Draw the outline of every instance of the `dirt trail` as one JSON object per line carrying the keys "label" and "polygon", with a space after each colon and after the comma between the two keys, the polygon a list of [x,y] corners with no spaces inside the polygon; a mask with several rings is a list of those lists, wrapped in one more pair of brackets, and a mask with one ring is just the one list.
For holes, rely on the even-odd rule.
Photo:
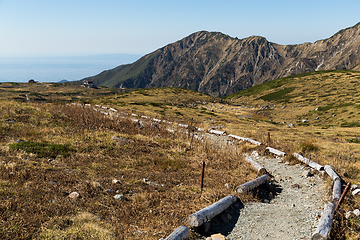
{"label": "dirt trail", "polygon": [[310,168],[300,165],[291,166],[283,163],[279,159],[266,156],[259,156],[255,151],[251,156],[256,161],[265,167],[272,177],[272,182],[276,187],[276,193],[273,195],[263,191],[263,202],[251,202],[244,205],[240,204],[235,204],[228,209],[224,214],[232,217],[226,224],[222,218],[218,217],[212,221],[211,226],[210,235],[216,233],[221,233],[230,240],[279,239],[283,240],[294,239],[311,239],[311,235],[315,230],[318,223],[318,214],[322,211],[324,204],[323,198],[325,195],[325,185],[322,179],[317,175],[308,176]]}

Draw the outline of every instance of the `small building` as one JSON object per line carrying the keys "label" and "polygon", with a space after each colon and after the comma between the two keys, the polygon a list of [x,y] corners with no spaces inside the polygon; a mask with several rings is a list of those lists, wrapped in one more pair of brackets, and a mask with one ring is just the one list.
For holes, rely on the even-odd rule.
{"label": "small building", "polygon": [[93,88],[94,87],[93,82],[93,80],[84,80],[82,86],[90,88]]}

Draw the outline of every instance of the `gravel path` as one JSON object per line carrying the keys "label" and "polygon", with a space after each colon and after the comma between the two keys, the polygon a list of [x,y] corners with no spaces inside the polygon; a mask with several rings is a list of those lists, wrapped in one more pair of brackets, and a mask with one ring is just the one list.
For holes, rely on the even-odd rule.
{"label": "gravel path", "polygon": [[234,204],[220,216],[212,220],[210,234],[220,233],[225,236],[230,240],[279,239],[279,240],[302,239],[310,239],[318,223],[318,216],[321,212],[324,206],[324,202],[322,198],[325,196],[325,185],[322,179],[317,175],[308,176],[310,168],[300,165],[291,166],[283,163],[279,159],[266,156],[259,156],[256,152],[251,155],[254,160],[263,165],[272,177],[272,182],[276,187],[276,192],[274,195],[264,192],[263,202],[251,202],[244,205],[240,204]]}

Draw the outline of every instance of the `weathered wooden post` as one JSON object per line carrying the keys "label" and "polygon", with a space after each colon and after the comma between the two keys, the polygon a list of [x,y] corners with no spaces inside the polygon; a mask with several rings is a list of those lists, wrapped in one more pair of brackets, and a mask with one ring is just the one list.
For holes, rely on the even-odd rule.
{"label": "weathered wooden post", "polygon": [[333,194],[332,198],[334,203],[338,202],[339,198],[340,200],[341,194],[341,181],[340,179],[336,179],[333,183]]}
{"label": "weathered wooden post", "polygon": [[267,139],[268,146],[271,142],[270,135],[270,132],[268,132],[268,141]]}
{"label": "weathered wooden post", "polygon": [[323,166],[304,157],[297,153],[294,153],[293,156],[295,157],[299,160],[306,164],[312,168],[317,170],[319,171],[323,171],[324,169],[324,167]]}
{"label": "weathered wooden post", "polygon": [[323,212],[316,230],[315,232],[312,236],[312,240],[327,240],[330,234],[333,221],[334,210],[335,208],[333,203],[326,203]]}
{"label": "weathered wooden post", "polygon": [[326,172],[332,179],[334,182],[336,179],[340,179],[340,178],[336,173],[331,167],[332,166],[327,165],[326,164],[324,168]]}
{"label": "weathered wooden post", "polygon": [[286,153],[270,147],[267,147],[266,150],[269,151],[269,152],[274,154],[280,157],[285,157],[286,155]]}
{"label": "weathered wooden post", "polygon": [[260,174],[266,174],[267,172],[265,168],[261,165],[252,159],[252,158],[248,156],[244,158],[246,159],[245,160],[251,164]]}
{"label": "weathered wooden post", "polygon": [[165,240],[185,240],[190,234],[190,230],[187,226],[183,225],[173,231]]}
{"label": "weathered wooden post", "polygon": [[264,174],[264,175],[241,185],[236,188],[236,192],[241,193],[245,193],[266,182],[270,180],[269,176],[266,174]]}
{"label": "weathered wooden post", "polygon": [[205,167],[205,163],[203,160],[201,168],[201,172],[200,187],[200,191],[202,191],[203,186],[204,172]]}
{"label": "weathered wooden post", "polygon": [[207,207],[202,209],[199,211],[188,216],[186,221],[189,226],[192,227],[198,227],[202,225],[206,222],[207,222],[225,210],[237,201],[237,197],[234,195],[230,195],[232,196],[228,196],[221,199],[215,203]]}

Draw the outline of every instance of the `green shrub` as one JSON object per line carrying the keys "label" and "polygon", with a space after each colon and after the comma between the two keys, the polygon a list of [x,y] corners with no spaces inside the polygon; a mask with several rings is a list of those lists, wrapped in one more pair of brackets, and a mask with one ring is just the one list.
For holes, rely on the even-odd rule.
{"label": "green shrub", "polygon": [[54,158],[59,155],[66,157],[70,155],[69,151],[71,151],[71,149],[68,145],[58,144],[50,144],[42,142],[42,143],[33,142],[29,141],[30,142],[21,142],[13,144],[10,144],[10,148],[16,150],[23,150],[28,153],[32,153],[38,155],[36,156],[40,158],[43,157],[50,157]]}

